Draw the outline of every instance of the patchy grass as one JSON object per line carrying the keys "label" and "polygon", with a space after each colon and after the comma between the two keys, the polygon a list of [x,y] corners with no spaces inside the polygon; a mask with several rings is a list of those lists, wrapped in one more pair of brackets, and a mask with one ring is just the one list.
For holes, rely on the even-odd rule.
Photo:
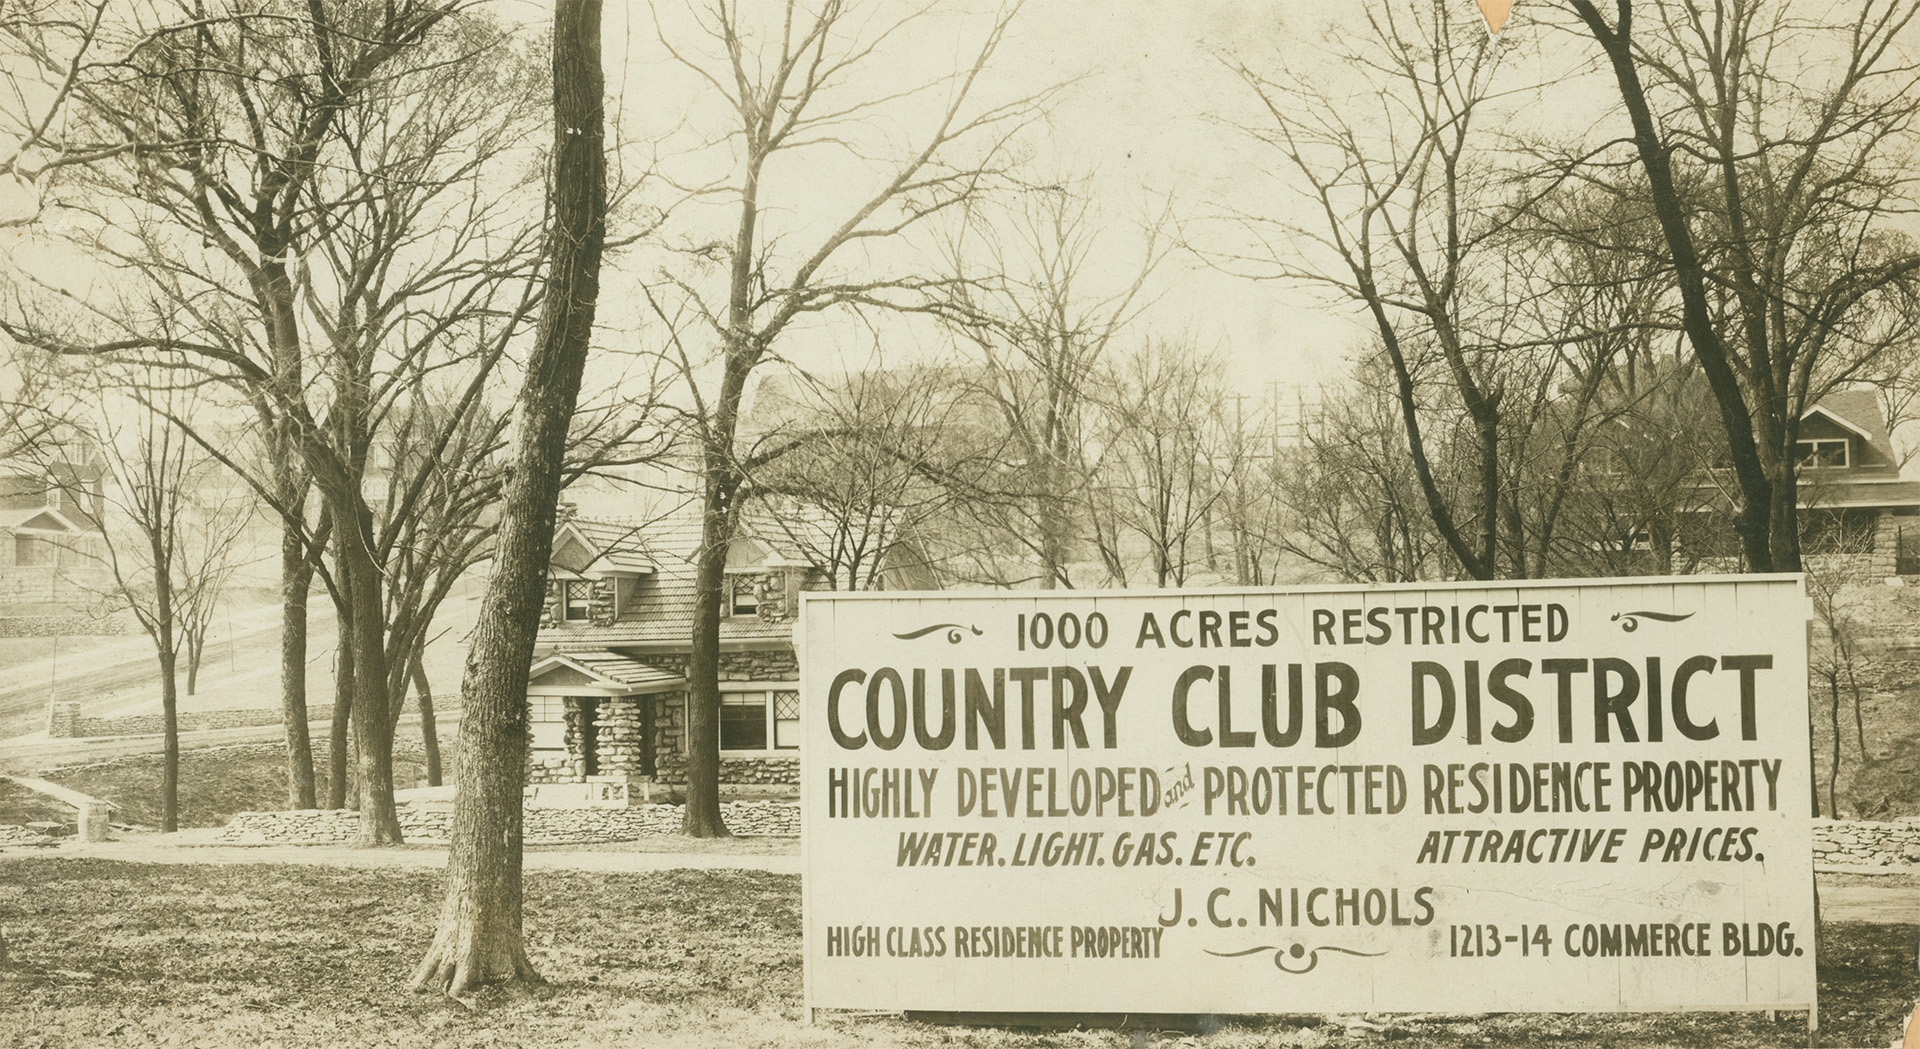
{"label": "patchy grass", "polygon": [[[179,824],[182,828],[222,826],[235,812],[285,809],[288,786],[283,742],[191,749],[182,751],[179,796]],[[157,753],[124,757],[100,763],[52,769],[36,774],[40,777],[108,801],[114,804],[116,822],[153,827],[159,825],[159,786],[163,759]],[[425,761],[417,746],[399,741],[394,758],[394,779],[397,786],[411,786],[425,779]],[[0,791],[0,824],[25,822],[46,817],[26,815],[33,810]],[[327,743],[315,741],[317,790],[324,801],[328,784]],[[452,753],[448,741],[443,743],[443,755]],[[349,769],[349,790],[356,780]],[[71,822],[71,810],[59,818]]]}
{"label": "patchy grass", "polygon": [[[1843,691],[1840,725],[1842,752],[1837,790],[1838,810],[1843,817],[1885,820],[1920,814],[1920,723],[1914,716],[1916,697],[1920,697],[1920,666],[1887,658],[1877,661],[1861,702],[1861,721],[1856,727],[1851,700]],[[1828,770],[1831,763],[1833,739],[1829,696],[1824,682],[1816,681],[1809,694],[1816,783],[1819,789],[1821,814],[1830,815]],[[1864,733],[1869,757],[1862,761],[1858,739]]]}
{"label": "patchy grass", "polygon": [[[531,992],[486,992],[468,1006],[406,992],[404,982],[427,941],[443,883],[438,872],[254,865],[162,866],[87,860],[0,857],[0,920],[8,939],[12,965],[0,970],[0,1045],[12,1049],[115,1045],[408,1046],[490,1045],[855,1047],[893,1045],[1108,1047],[1177,1044],[1236,1049],[1275,1045],[1336,1046],[1391,1042],[1419,1049],[1550,1043],[1607,1046],[1789,1046],[1806,1044],[1802,1016],[1716,1015],[1373,1017],[1377,1031],[1318,1016],[1224,1021],[1198,1035],[1133,1032],[1029,1032],[922,1025],[891,1016],[832,1016],[810,1027],[801,1012],[799,879],[753,871],[681,871],[646,874],[528,873],[526,899],[531,952],[551,985]],[[1916,993],[1911,928],[1837,924],[1822,939],[1824,1045],[1885,1045],[1895,1037]]]}

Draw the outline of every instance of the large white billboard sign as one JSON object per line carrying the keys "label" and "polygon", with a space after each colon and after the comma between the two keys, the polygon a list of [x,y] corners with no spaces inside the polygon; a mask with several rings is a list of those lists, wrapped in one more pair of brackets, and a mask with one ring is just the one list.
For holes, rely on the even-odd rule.
{"label": "large white billboard sign", "polygon": [[811,1007],[976,1011],[1265,1013],[1307,1011],[1657,1010],[1805,1006],[1815,999],[1805,598],[1798,576],[1581,584],[1559,582],[1366,589],[808,596],[803,608],[805,974]]}

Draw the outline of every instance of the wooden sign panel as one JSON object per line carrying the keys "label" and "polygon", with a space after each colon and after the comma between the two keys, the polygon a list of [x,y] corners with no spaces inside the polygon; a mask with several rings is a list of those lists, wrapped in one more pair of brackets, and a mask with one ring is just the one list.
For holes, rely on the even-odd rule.
{"label": "wooden sign panel", "polygon": [[1805,624],[1810,610],[1798,576],[1616,582],[1176,592],[807,594],[802,619],[805,962],[810,1007],[978,1011],[1275,1013],[1301,1011],[1677,1010],[1806,1006],[1815,996]]}

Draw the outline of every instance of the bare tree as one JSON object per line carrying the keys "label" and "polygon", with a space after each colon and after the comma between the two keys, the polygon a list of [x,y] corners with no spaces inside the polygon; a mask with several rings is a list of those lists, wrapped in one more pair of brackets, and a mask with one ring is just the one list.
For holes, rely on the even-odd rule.
{"label": "bare tree", "polygon": [[936,570],[930,533],[939,529],[953,509],[953,490],[934,479],[955,468],[948,453],[955,416],[965,411],[953,397],[937,395],[945,369],[913,367],[894,371],[876,367],[829,381],[804,383],[785,395],[779,382],[763,381],[756,395],[751,423],[754,446],[783,446],[749,482],[751,497],[766,513],[754,515],[758,527],[770,529],[826,571],[831,589],[880,589],[889,570],[904,568],[926,578]]}
{"label": "bare tree", "polygon": [[1646,184],[1619,187],[1619,193],[1646,193],[1658,218],[1681,303],[1681,327],[1715,397],[1742,499],[1735,525],[1751,571],[1800,569],[1795,453],[1800,417],[1832,386],[1870,367],[1878,356],[1911,341],[1920,320],[1920,251],[1900,229],[1912,185],[1912,156],[1920,110],[1920,67],[1908,39],[1920,7],[1914,0],[1873,0],[1806,11],[1804,5],[1743,0],[1669,0],[1640,7],[1618,0],[1610,20],[1595,0],[1568,0],[1568,7],[1605,55],[1630,127],[1633,155]]}
{"label": "bare tree", "polygon": [[[178,826],[179,743],[178,714],[181,662],[214,615],[222,589],[237,566],[243,534],[255,508],[248,494],[235,491],[218,465],[169,420],[192,417],[193,392],[170,387],[164,375],[148,368],[131,375],[92,375],[93,395],[77,391],[46,411],[70,440],[34,442],[47,477],[86,505],[100,497],[98,547],[73,551],[101,562],[109,571],[115,600],[129,610],[153,643],[159,677],[163,730],[163,762],[160,789],[161,831],[172,833]],[[72,465],[99,466],[104,472],[99,493]]]}
{"label": "bare tree", "polygon": [[[1824,572],[1810,573],[1806,582],[1823,635],[1810,660],[1810,677],[1825,687],[1827,695],[1828,733],[1831,746],[1827,762],[1827,812],[1830,817],[1839,818],[1837,791],[1843,762],[1843,733],[1841,718],[1843,695],[1851,700],[1859,761],[1863,766],[1872,762],[1865,735],[1861,705],[1862,687],[1859,674],[1870,664],[1860,645],[1861,625],[1849,611],[1840,580]],[[1814,789],[1813,814],[1819,816],[1818,786]]]}
{"label": "bare tree", "polygon": [[1444,562],[1446,547],[1434,529],[1405,444],[1401,407],[1386,363],[1376,360],[1359,368],[1348,388],[1331,390],[1313,425],[1305,429],[1297,443],[1277,449],[1270,491],[1284,510],[1272,518],[1270,541],[1296,560],[1348,582],[1402,582],[1434,577]]}
{"label": "bare tree", "polygon": [[1099,451],[1092,484],[1094,531],[1115,581],[1125,585],[1125,568],[1134,542],[1145,548],[1148,574],[1156,587],[1185,586],[1191,571],[1211,559],[1208,528],[1231,485],[1239,463],[1230,450],[1230,429],[1225,414],[1227,384],[1220,360],[1184,342],[1152,338],[1106,365],[1094,383],[1099,420],[1093,435]]}
{"label": "bare tree", "polygon": [[[979,581],[1002,586],[1074,587],[1075,550],[1107,519],[1087,520],[1092,470],[1086,458],[1094,380],[1112,341],[1135,319],[1143,306],[1143,288],[1165,257],[1161,220],[1148,224],[1139,244],[1115,248],[1118,237],[1086,195],[1084,183],[1066,179],[1022,192],[1008,207],[977,207],[948,250],[955,300],[945,318],[970,358],[972,378],[962,380],[968,401],[987,406],[997,419],[1000,468],[976,476],[974,488],[964,493],[976,525],[1020,556],[983,559]],[[1123,569],[1108,556],[1114,536],[1097,534],[1090,537],[1111,583]],[[1124,251],[1128,260],[1117,280],[1104,281],[1094,272]],[[975,459],[990,450],[977,446],[968,450]]]}
{"label": "bare tree", "polygon": [[[688,792],[683,831],[696,836],[726,835],[719,807],[719,630],[727,554],[738,523],[743,486],[764,457],[744,453],[736,441],[747,382],[774,354],[794,323],[834,311],[922,311],[934,309],[949,281],[891,259],[907,237],[974,199],[998,180],[1011,160],[1008,141],[1043,106],[1043,97],[982,104],[975,94],[1015,12],[1007,9],[992,20],[957,68],[906,90],[865,81],[889,50],[936,21],[928,9],[897,18],[869,14],[839,0],[826,0],[810,10],[795,2],[758,10],[723,0],[707,0],[689,12],[691,25],[669,25],[655,7],[656,26],[665,50],[719,99],[733,123],[716,143],[731,152],[734,170],[702,192],[734,215],[719,239],[699,238],[683,267],[653,292],[656,311],[670,323],[689,316],[702,330],[676,334],[672,348],[694,406],[685,419],[697,454],[702,525],[688,671]],[[814,162],[846,191],[820,200],[824,177],[807,182],[806,200],[782,194],[780,177],[805,174]],[[689,347],[710,338],[717,346],[717,362]]]}
{"label": "bare tree", "polygon": [[[1268,75],[1242,63],[1234,69],[1259,99],[1268,121],[1243,128],[1284,162],[1290,180],[1318,215],[1311,225],[1237,208],[1231,218],[1250,239],[1248,248],[1220,253],[1222,263],[1249,275],[1320,288],[1360,309],[1375,330],[1394,385],[1415,478],[1435,531],[1467,576],[1490,580],[1514,568],[1500,564],[1501,443],[1508,349],[1492,330],[1504,312],[1482,295],[1475,271],[1497,248],[1514,211],[1496,191],[1502,176],[1479,145],[1497,123],[1502,97],[1493,84],[1498,54],[1472,9],[1439,0],[1421,0],[1410,12],[1390,4],[1368,4],[1360,34],[1334,33],[1333,60],[1367,78],[1372,94],[1338,98],[1299,69]],[[1470,484],[1449,492],[1434,457],[1432,429],[1449,427],[1448,412],[1465,414],[1463,434],[1472,440]],[[1424,388],[1437,381],[1446,392],[1434,399]]]}
{"label": "bare tree", "polygon": [[[1281,466],[1281,438],[1282,412],[1276,384],[1271,398],[1261,399],[1239,394],[1231,395],[1231,409],[1225,409],[1228,443],[1223,456],[1232,466],[1218,504],[1217,522],[1233,566],[1230,579],[1245,586],[1269,586],[1283,581],[1283,565],[1287,558],[1284,542],[1286,524],[1281,512],[1285,480]],[[1298,405],[1297,429],[1304,433],[1312,423],[1302,403]]]}
{"label": "bare tree", "polygon": [[411,978],[415,991],[434,989],[456,997],[487,983],[541,980],[526,955],[522,903],[523,791],[528,740],[526,686],[542,606],[567,442],[593,329],[606,233],[607,199],[600,2],[581,0],[556,6],[552,38],[553,166],[548,191],[552,212],[546,289],[536,340],[515,408],[513,468],[505,484],[495,562],[468,657],[463,687],[464,709],[447,893],[432,943]]}
{"label": "bare tree", "polygon": [[[97,334],[26,318],[9,325],[18,339],[65,353],[139,354],[199,372],[243,392],[256,413],[267,472],[259,473],[204,434],[202,443],[240,472],[283,523],[283,667],[291,761],[304,753],[304,616],[307,581],[318,577],[334,600],[344,663],[335,710],[351,719],[359,760],[363,841],[392,842],[401,836],[391,797],[392,724],[416,642],[417,617],[388,607],[387,597],[432,592],[390,583],[411,564],[399,548],[469,413],[488,414],[493,371],[537,303],[538,211],[516,187],[533,176],[531,104],[540,76],[517,58],[505,29],[443,6],[350,4],[165,24],[137,54],[136,75],[85,85],[89,126],[119,133],[139,149],[70,170],[96,201],[83,243],[93,256],[131,276],[138,294],[88,303]],[[402,425],[426,455],[379,461],[383,434]],[[425,429],[415,408],[425,389],[443,409]],[[485,494],[484,469],[455,472]]]}

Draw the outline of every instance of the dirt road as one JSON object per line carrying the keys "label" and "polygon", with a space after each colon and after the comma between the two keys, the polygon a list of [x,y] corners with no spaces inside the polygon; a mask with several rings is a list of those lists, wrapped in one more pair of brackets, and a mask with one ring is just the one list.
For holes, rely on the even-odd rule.
{"label": "dirt road", "polygon": [[[143,634],[130,634],[109,642],[90,645],[82,649],[56,648],[55,655],[5,668],[0,678],[0,740],[45,728],[47,704],[50,698],[80,702],[84,716],[104,716],[115,703],[124,703],[127,692],[144,687],[155,679],[153,643]],[[279,656],[280,609],[275,605],[252,608],[221,619],[221,630],[209,638],[205,664],[209,680],[217,676],[221,668],[231,666],[277,668]],[[310,654],[318,656],[332,647],[331,608],[317,600],[310,611]]]}

